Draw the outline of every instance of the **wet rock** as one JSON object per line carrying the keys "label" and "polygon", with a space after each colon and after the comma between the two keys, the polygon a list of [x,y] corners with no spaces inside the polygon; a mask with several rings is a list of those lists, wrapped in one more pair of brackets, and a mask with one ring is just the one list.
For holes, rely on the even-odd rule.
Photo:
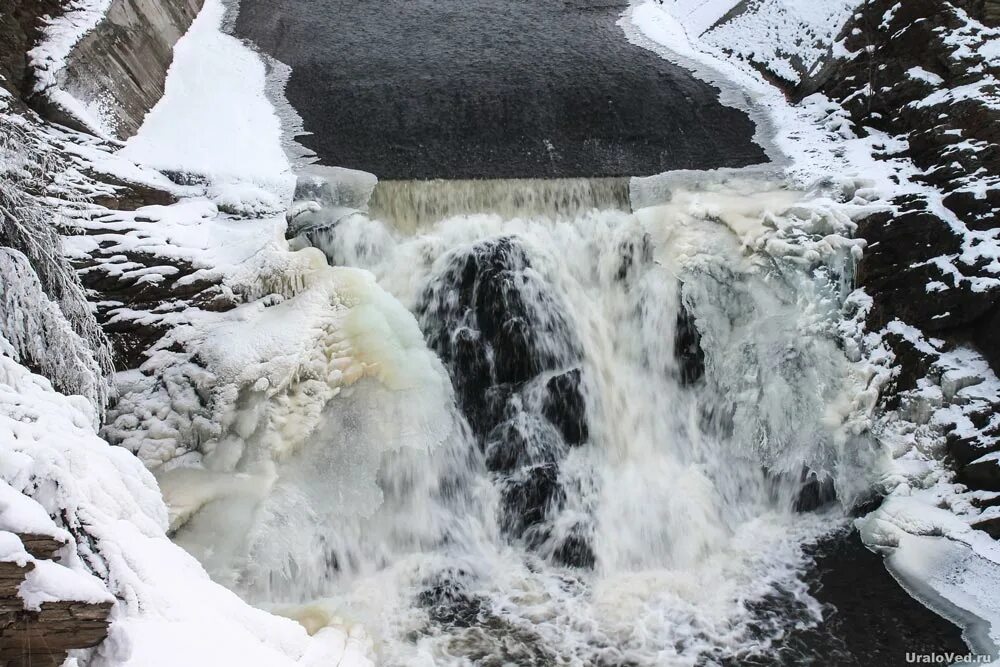
{"label": "wet rock", "polygon": [[792,508],[797,512],[811,512],[835,501],[837,497],[833,479],[830,475],[823,475],[811,470],[803,469],[801,477],[801,488]]}
{"label": "wet rock", "polygon": [[570,533],[555,550],[553,554],[553,560],[562,565],[569,567],[588,569],[593,568],[596,563],[596,558],[589,537],[578,528]]}
{"label": "wet rock", "polygon": [[467,591],[465,583],[470,575],[465,571],[458,569],[451,569],[440,573],[425,583],[425,587],[418,597],[418,603],[427,610],[432,622],[448,627],[466,628],[476,626],[483,612],[483,600]]}
{"label": "wet rock", "polygon": [[589,433],[586,418],[586,405],[581,389],[581,369],[575,369],[551,378],[546,385],[546,393],[542,406],[543,415],[557,427],[568,445],[574,446],[582,444],[588,439]]}
{"label": "wet rock", "polygon": [[487,470],[492,472],[510,473],[539,464],[555,465],[565,447],[559,440],[558,434],[535,415],[519,412],[511,418],[497,425],[487,437],[485,448]]}
{"label": "wet rock", "polygon": [[649,234],[644,234],[641,243],[638,244],[631,240],[623,243],[619,250],[619,254],[621,258],[621,263],[616,274],[616,279],[623,282],[627,280],[631,273],[634,266],[651,262],[653,255],[652,244]]}
{"label": "wet rock", "polygon": [[[500,525],[511,538],[527,540],[531,547],[543,544],[548,524],[560,510],[565,494],[559,479],[559,465],[569,447],[582,445],[588,437],[585,400],[583,396],[579,346],[554,296],[532,268],[525,252],[515,238],[505,237],[479,243],[468,251],[454,256],[447,269],[426,290],[416,311],[429,346],[437,352],[449,371],[459,406],[467,420],[500,489]],[[566,546],[566,554],[584,554],[583,546]],[[567,560],[586,564],[588,558],[567,556]]]}
{"label": "wet rock", "polygon": [[501,525],[507,533],[515,537],[522,537],[531,528],[537,527],[544,523],[551,510],[561,499],[563,491],[559,482],[557,465],[550,463],[543,463],[519,470],[502,481],[501,486],[501,498],[506,511],[501,518]]}
{"label": "wet rock", "polygon": [[679,380],[684,387],[697,383],[705,374],[705,353],[701,346],[701,338],[693,317],[689,311],[682,305],[678,312],[674,343],[674,355],[678,365]]}

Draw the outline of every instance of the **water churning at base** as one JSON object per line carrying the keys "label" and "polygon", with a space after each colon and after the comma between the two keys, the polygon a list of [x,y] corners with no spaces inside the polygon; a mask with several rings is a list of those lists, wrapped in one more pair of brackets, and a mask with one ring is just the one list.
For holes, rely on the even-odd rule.
{"label": "water churning at base", "polygon": [[[473,202],[513,201],[484,184],[432,187],[449,199],[443,204],[400,185],[385,189],[371,206],[393,213],[399,227],[346,208],[303,230],[302,239],[323,251],[332,265],[365,268],[412,315],[438,361],[401,393],[367,378],[325,405],[323,420],[306,447],[276,463],[277,490],[259,503],[247,559],[230,577],[245,594],[314,625],[336,613],[365,623],[387,665],[471,664],[664,665],[736,660],[761,651],[797,623],[814,622],[819,612],[798,577],[802,543],[822,533],[841,512],[839,504],[811,513],[837,495],[846,506],[867,486],[872,454],[865,434],[858,379],[839,345],[836,328],[844,283],[850,280],[851,245],[835,240],[836,202],[763,182],[732,179],[673,187],[663,203],[629,212],[619,184],[545,186],[519,203],[593,200],[593,206],[449,215]],[[779,233],[788,217],[813,234],[792,244]],[[436,420],[432,430],[419,421],[432,402]],[[381,331],[371,327],[361,332],[377,347]],[[389,441],[382,423],[393,422]]]}

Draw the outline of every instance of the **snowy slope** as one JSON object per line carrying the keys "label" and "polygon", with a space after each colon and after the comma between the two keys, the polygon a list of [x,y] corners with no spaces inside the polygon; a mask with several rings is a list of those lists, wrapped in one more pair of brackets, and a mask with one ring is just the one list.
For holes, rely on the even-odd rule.
{"label": "snowy slope", "polygon": [[[208,179],[216,189],[218,196],[233,201],[255,197],[273,205],[274,198],[289,199],[295,181],[281,145],[281,128],[277,115],[265,95],[265,66],[261,59],[234,37],[222,33],[220,29],[226,10],[221,0],[209,0],[187,33],[175,46],[173,63],[168,73],[165,95],[147,116],[137,135],[128,141],[119,156],[161,170],[194,174]],[[272,196],[254,191],[254,185]]]}

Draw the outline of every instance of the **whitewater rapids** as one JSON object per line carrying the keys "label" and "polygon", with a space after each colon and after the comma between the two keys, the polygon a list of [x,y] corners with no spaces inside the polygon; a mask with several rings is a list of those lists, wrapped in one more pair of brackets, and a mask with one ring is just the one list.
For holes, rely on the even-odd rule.
{"label": "whitewater rapids", "polygon": [[[803,546],[843,522],[844,510],[867,489],[878,466],[865,421],[864,382],[848,359],[837,328],[854,256],[834,200],[762,181],[674,185],[658,205],[628,210],[619,183],[570,184],[568,191],[536,190],[534,196],[474,192],[441,204],[410,186],[390,188],[374,199],[371,214],[342,208],[303,230],[298,242],[322,249],[331,265],[372,271],[394,335],[410,341],[421,333],[436,358],[412,371],[404,391],[395,391],[385,379],[365,378],[329,400],[306,445],[275,460],[265,492],[250,494],[231,537],[218,518],[195,518],[179,528],[174,538],[243,595],[317,629],[328,623],[362,622],[385,665],[677,665],[726,663],[763,655],[793,627],[817,623],[823,613],[798,576],[804,566]],[[518,204],[498,214],[454,211],[482,201]],[[793,243],[779,233],[793,217],[802,233]],[[369,326],[363,333],[378,353],[380,330]],[[220,560],[220,543],[246,541]]]}

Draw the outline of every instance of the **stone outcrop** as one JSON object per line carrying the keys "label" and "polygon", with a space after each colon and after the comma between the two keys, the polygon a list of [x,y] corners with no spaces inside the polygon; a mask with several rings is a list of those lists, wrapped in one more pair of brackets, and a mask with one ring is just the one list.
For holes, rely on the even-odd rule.
{"label": "stone outcrop", "polygon": [[[0,662],[7,667],[56,667],[64,662],[70,650],[92,648],[103,642],[107,635],[112,601],[96,603],[70,600],[44,601],[37,610],[27,609],[19,589],[36,565],[31,560],[20,563],[16,561],[0,561]],[[22,534],[20,538],[25,549],[34,559],[51,560],[64,544],[51,536]]]}
{"label": "stone outcrop", "polygon": [[438,353],[451,375],[460,409],[465,415],[501,493],[501,525],[506,533],[548,553],[559,563],[584,567],[593,565],[594,557],[582,527],[561,538],[553,537],[551,521],[561,510],[566,496],[559,480],[559,467],[569,448],[583,445],[589,436],[582,386],[581,354],[575,337],[550,289],[531,271],[528,256],[515,238],[506,237],[477,244],[468,253],[454,256],[447,270],[428,288],[417,311],[429,346]]}
{"label": "stone outcrop", "polygon": [[[972,344],[988,359],[995,370],[1000,370],[1000,341],[991,333],[1000,322],[1000,289],[996,288],[997,269],[986,254],[977,252],[978,234],[1000,227],[1000,110],[993,101],[1000,93],[995,82],[1000,75],[1000,62],[988,58],[982,50],[1000,13],[1000,4],[994,0],[963,1],[915,0],[901,4],[888,0],[867,2],[844,29],[844,47],[853,55],[830,63],[817,78],[803,84],[799,96],[819,90],[844,106],[858,131],[871,128],[908,140],[901,154],[886,147],[883,159],[906,157],[924,172],[912,178],[926,192],[897,197],[894,212],[875,215],[862,222],[858,233],[870,243],[858,272],[859,282],[874,299],[868,329],[877,331],[895,318],[917,327],[928,335],[958,344]],[[898,390],[910,389],[919,369],[905,368]]]}
{"label": "stone outcrop", "polygon": [[[903,189],[910,191],[892,200],[892,209],[861,221],[858,232],[869,244],[857,273],[858,284],[873,298],[866,328],[881,332],[899,370],[884,394],[888,409],[900,408],[917,423],[928,423],[929,406],[907,405],[907,393],[921,386],[947,403],[955,400],[944,355],[958,346],[971,346],[983,355],[995,372],[1000,371],[1000,341],[994,333],[1000,322],[1000,269],[994,256],[995,234],[1000,228],[1000,104],[1000,61],[989,57],[987,44],[1000,38],[1000,3],[996,0],[871,0],[863,4],[841,33],[843,58],[831,59],[814,77],[789,93],[798,98],[820,91],[842,106],[857,133],[869,134],[874,130],[906,141],[876,148],[878,160],[908,159],[916,168]],[[1000,465],[983,456],[1000,449],[1000,429],[992,418],[1000,407],[978,401],[953,411],[962,414],[965,428],[945,434],[958,480],[975,489],[1000,491]],[[966,381],[976,385],[984,380],[972,373]]]}
{"label": "stone outcrop", "polygon": [[[78,99],[89,103],[99,111],[103,124],[121,140],[136,134],[146,114],[163,95],[167,72],[172,61],[174,45],[187,30],[203,5],[203,0],[113,0],[105,18],[73,48],[65,68],[57,77],[58,86]],[[62,124],[87,131],[91,129],[56,105],[43,93],[32,98],[32,104],[47,117]]]}
{"label": "stone outcrop", "polygon": [[27,53],[34,45],[39,38],[44,16],[56,16],[61,12],[62,0],[5,0],[0,15],[0,87],[10,92],[15,105],[20,106],[20,101],[29,92],[31,80]]}

